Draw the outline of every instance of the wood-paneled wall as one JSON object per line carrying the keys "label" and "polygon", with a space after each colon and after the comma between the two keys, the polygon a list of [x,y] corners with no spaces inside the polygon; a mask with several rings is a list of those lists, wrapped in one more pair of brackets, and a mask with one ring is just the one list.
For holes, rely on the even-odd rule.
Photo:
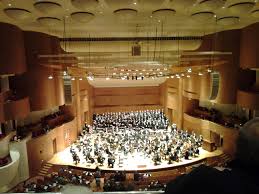
{"label": "wood-paneled wall", "polygon": [[0,54],[0,75],[21,74],[25,72],[27,68],[26,65],[25,56],[24,41],[23,32],[17,27],[13,25],[5,23],[0,23]]}
{"label": "wood-paneled wall", "polygon": [[259,110],[259,92],[253,92],[238,90],[237,95],[237,104],[241,106],[242,107],[247,108],[253,110]]}
{"label": "wood-paneled wall", "polygon": [[0,122],[4,122],[10,120],[14,120],[23,119],[27,117],[30,112],[29,98],[27,97],[26,97],[18,100],[4,103],[0,103]]}
{"label": "wood-paneled wall", "polygon": [[65,149],[69,144],[69,138],[71,142],[71,143],[75,141],[77,137],[77,131],[73,129],[77,128],[76,127],[76,118],[72,121],[64,124],[58,127],[53,129],[49,132],[46,134],[36,138],[33,138],[27,142],[27,148],[28,156],[30,171],[30,176],[35,175],[40,168],[43,163],[46,162],[51,159],[54,155],[54,149],[53,141],[56,141],[56,151],[59,152]]}
{"label": "wood-paneled wall", "polygon": [[[54,74],[54,70],[51,68],[42,66],[39,61],[38,56],[40,54],[56,54],[60,51],[59,46],[59,42],[55,40],[58,38],[46,34],[35,32],[24,32],[24,41],[26,57],[26,62],[28,66],[27,72],[20,76],[15,76],[10,79],[10,86],[12,90],[15,90],[24,95],[29,97],[30,101],[30,106],[32,111],[37,111],[47,109],[64,104],[64,98],[63,79],[60,77]],[[49,76],[53,76],[53,79],[48,79]]]}
{"label": "wood-paneled wall", "polygon": [[240,67],[244,69],[251,68],[259,68],[259,36],[258,38],[259,30],[259,23],[256,23],[242,29],[241,37],[240,56]]}
{"label": "wood-paneled wall", "polygon": [[193,131],[198,134],[201,134],[205,140],[209,142],[213,142],[212,135],[211,137],[211,132],[214,132],[220,135],[221,138],[223,138],[223,143],[222,147],[224,152],[234,156],[236,151],[236,141],[239,133],[237,129],[229,128],[227,128],[223,126],[207,120],[205,120],[191,116],[185,113],[184,112],[183,123],[183,128],[189,131]]}
{"label": "wood-paneled wall", "polygon": [[160,89],[157,85],[153,87],[136,87],[114,88],[94,88],[94,106],[95,108],[102,107],[107,107],[118,106],[116,107],[125,106],[134,106],[155,105],[160,105]]}

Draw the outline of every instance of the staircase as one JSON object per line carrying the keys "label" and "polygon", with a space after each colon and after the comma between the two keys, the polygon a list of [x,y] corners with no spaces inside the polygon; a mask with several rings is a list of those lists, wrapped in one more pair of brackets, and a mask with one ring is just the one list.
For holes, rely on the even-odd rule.
{"label": "staircase", "polygon": [[45,163],[38,173],[38,176],[47,176],[48,175],[51,168],[52,168],[53,164],[49,163]]}
{"label": "staircase", "polygon": [[229,155],[225,153],[221,154],[218,158],[218,162],[219,164],[217,165],[224,165],[226,163],[230,163],[228,162],[232,161],[232,157]]}

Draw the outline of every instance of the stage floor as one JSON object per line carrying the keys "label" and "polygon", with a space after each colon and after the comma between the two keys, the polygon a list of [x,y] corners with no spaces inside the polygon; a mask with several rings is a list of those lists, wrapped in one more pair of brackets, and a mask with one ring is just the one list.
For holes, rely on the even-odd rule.
{"label": "stage floor", "polygon": [[179,162],[173,162],[172,164],[168,164],[168,162],[163,160],[161,164],[159,165],[154,165],[154,162],[149,158],[147,158],[140,154],[136,152],[133,154],[129,154],[126,158],[122,153],[118,153],[116,157],[116,158],[120,158],[122,159],[120,161],[117,159],[115,163],[114,168],[109,168],[106,163],[102,166],[99,165],[95,163],[96,164],[90,164],[85,162],[84,163],[84,159],[80,157],[81,161],[83,161],[75,165],[73,161],[72,157],[70,153],[70,147],[69,147],[64,150],[54,155],[54,157],[49,161],[48,162],[55,165],[63,165],[92,170],[93,170],[98,166],[101,170],[114,171],[146,171],[150,170],[150,171],[167,169],[180,167],[182,166],[186,166],[194,164],[207,158],[221,155],[223,152],[219,149],[213,152],[209,152],[199,147],[200,153],[199,157],[188,160],[183,159]]}

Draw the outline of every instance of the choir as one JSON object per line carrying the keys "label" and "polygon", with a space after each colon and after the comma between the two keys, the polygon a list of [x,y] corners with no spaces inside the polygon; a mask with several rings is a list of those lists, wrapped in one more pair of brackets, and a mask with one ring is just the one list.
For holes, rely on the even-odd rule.
{"label": "choir", "polygon": [[177,129],[175,125],[169,126],[169,122],[162,110],[152,110],[150,111],[122,112],[116,113],[110,113],[98,114],[94,116],[93,126],[85,126],[79,138],[70,148],[70,152],[72,156],[74,163],[77,164],[81,162],[102,165],[112,168],[117,160],[118,166],[124,162],[121,160],[126,160],[129,155],[133,156],[138,154],[152,161],[154,165],[158,165],[165,161],[169,164],[180,161],[184,159],[188,160],[199,155],[199,149],[202,144],[202,137],[195,134],[194,133],[190,134],[186,131]]}

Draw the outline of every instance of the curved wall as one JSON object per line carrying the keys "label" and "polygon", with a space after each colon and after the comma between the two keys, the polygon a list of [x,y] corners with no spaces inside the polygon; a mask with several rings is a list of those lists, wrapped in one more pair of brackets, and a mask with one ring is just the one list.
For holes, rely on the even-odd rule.
{"label": "curved wall", "polygon": [[[38,55],[43,54],[59,54],[62,50],[59,46],[59,42],[57,38],[49,35],[37,32],[24,32],[24,39],[26,55],[26,61],[28,65],[28,70],[24,75],[11,78],[10,85],[11,88],[26,96],[29,96],[31,109],[33,111],[37,111],[51,108],[55,106],[59,106],[64,104],[64,100],[63,79],[60,77],[54,74],[54,69],[47,67],[42,66],[41,62],[38,58]],[[49,75],[53,76],[53,79],[48,79]]]}
{"label": "curved wall", "polygon": [[1,167],[0,168],[0,192],[6,192],[10,183],[14,180],[17,175],[18,171],[20,155],[21,154],[17,151],[10,151],[10,155],[12,160],[12,162],[5,166]]}
{"label": "curved wall", "polygon": [[6,121],[11,120],[23,119],[27,117],[30,112],[30,109],[29,98],[27,97],[21,99],[9,102],[8,102],[1,104],[0,102],[0,112],[2,113],[0,117],[0,121],[2,122]]}
{"label": "curved wall", "polygon": [[0,23],[0,43],[1,41],[0,48],[0,75],[13,74],[21,74],[25,72],[26,70],[25,54],[24,45],[23,32],[17,27],[13,25],[4,23]]}
{"label": "curved wall", "polygon": [[183,126],[183,128],[189,130],[189,131],[193,131],[198,134],[200,134],[203,136],[204,140],[211,142],[213,137],[212,138],[211,132],[214,132],[220,135],[223,140],[223,145],[222,147],[224,152],[234,156],[236,149],[236,140],[238,136],[238,131],[237,129],[229,128],[207,120],[205,120],[191,116],[186,113],[184,113]]}
{"label": "curved wall", "polygon": [[215,71],[219,71],[220,75],[220,79],[219,92],[215,102],[225,104],[236,104],[236,98],[238,73],[239,62],[240,52],[240,42],[241,30],[228,30],[230,31],[225,31],[210,35],[204,36],[203,42],[201,46],[197,51],[213,51],[213,50],[225,52],[232,52],[231,56],[224,56],[220,57],[227,62],[222,65],[215,67]]}
{"label": "curved wall", "polygon": [[9,155],[9,142],[11,138],[13,135],[13,133],[11,133],[9,134],[3,138],[0,139],[0,158],[3,158]]}

